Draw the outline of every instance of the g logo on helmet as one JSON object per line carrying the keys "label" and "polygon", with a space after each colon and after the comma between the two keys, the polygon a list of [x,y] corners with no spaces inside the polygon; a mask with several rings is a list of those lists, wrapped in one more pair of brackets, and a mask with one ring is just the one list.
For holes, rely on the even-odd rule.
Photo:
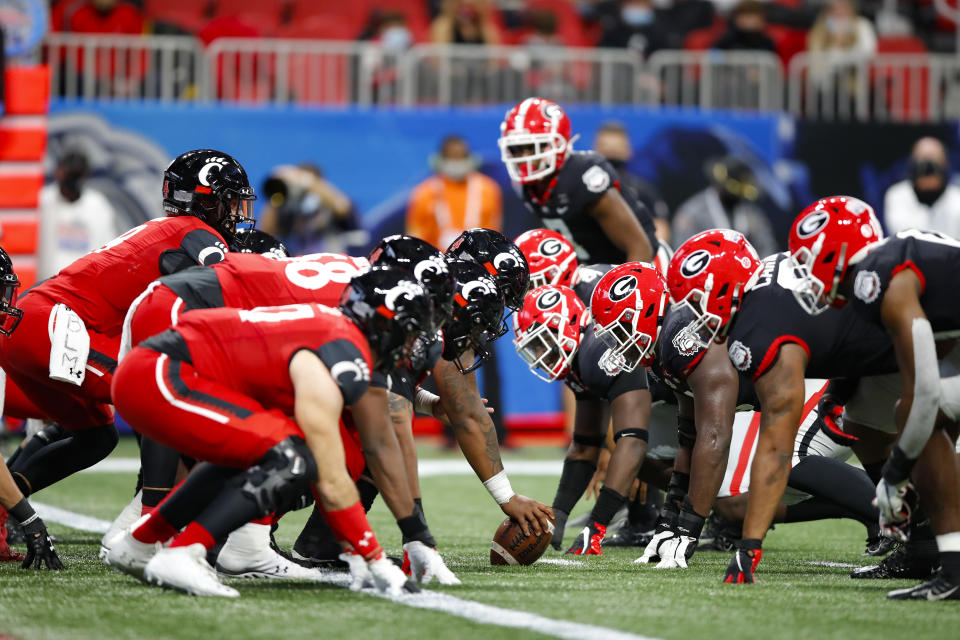
{"label": "g logo on helmet", "polygon": [[797,235],[803,239],[809,238],[822,231],[829,221],[831,215],[825,210],[817,210],[804,217],[797,226]]}
{"label": "g logo on helmet", "polygon": [[429,279],[447,274],[447,266],[439,256],[432,256],[419,262],[414,268],[414,276],[420,281],[424,281],[425,276]]}
{"label": "g logo on helmet", "polygon": [[706,249],[701,249],[695,251],[685,258],[681,264],[680,271],[682,276],[686,278],[691,278],[697,276],[705,270],[711,259],[710,253]]}
{"label": "g logo on helmet", "polygon": [[206,164],[201,169],[198,174],[198,180],[201,185],[209,187],[211,186],[209,182],[209,172],[215,168],[219,169],[227,165],[226,159],[222,157],[212,157],[206,159]]}
{"label": "g logo on helmet", "polygon": [[538,251],[542,256],[549,257],[553,257],[559,255],[563,248],[563,243],[555,238],[549,238],[542,241],[538,247]]}
{"label": "g logo on helmet", "polygon": [[420,285],[407,280],[403,280],[390,289],[385,293],[384,302],[385,306],[392,311],[396,311],[396,305],[399,299],[413,300],[414,296],[423,295],[424,291]]}
{"label": "g logo on helmet", "polygon": [[616,280],[610,288],[610,299],[615,302],[621,301],[628,297],[636,288],[638,283],[637,278],[632,275],[624,275]]}
{"label": "g logo on helmet", "polygon": [[546,119],[553,120],[562,118],[563,112],[559,105],[552,103],[545,103],[541,109],[542,114]]}
{"label": "g logo on helmet", "polygon": [[537,308],[543,311],[546,311],[558,305],[562,297],[559,291],[553,290],[549,290],[539,296],[536,302]]}

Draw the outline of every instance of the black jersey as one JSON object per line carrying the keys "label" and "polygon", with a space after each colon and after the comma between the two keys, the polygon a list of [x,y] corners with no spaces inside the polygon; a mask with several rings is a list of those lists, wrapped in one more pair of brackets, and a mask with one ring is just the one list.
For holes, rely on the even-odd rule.
{"label": "black jersey", "polygon": [[960,298],[957,294],[957,275],[960,264],[960,242],[941,233],[915,230],[907,230],[887,239],[874,248],[854,267],[853,294],[850,298],[852,307],[872,322],[881,323],[881,303],[892,277],[903,270],[909,269],[915,272],[922,285],[920,303],[935,333],[956,335],[960,327]]}
{"label": "black jersey", "polygon": [[866,320],[849,306],[839,309],[829,309],[816,317],[806,313],[796,300],[792,291],[798,278],[789,265],[786,252],[770,256],[763,260],[759,280],[744,294],[741,306],[734,318],[727,339],[728,354],[734,366],[754,382],[775,363],[780,349],[785,343],[799,344],[808,354],[806,378],[856,378],[895,372],[897,366],[890,338],[882,328]]}
{"label": "black jersey", "polygon": [[540,218],[544,226],[564,235],[575,247],[579,261],[585,263],[600,263],[621,264],[626,261],[626,254],[612,242],[590,211],[611,187],[618,189],[634,213],[648,237],[654,254],[659,246],[651,213],[631,189],[621,187],[617,173],[607,160],[592,152],[572,152],[551,180],[546,191],[542,196],[538,195],[529,186],[521,188],[521,195],[526,208]]}
{"label": "black jersey", "polygon": [[184,310],[215,308],[219,308],[224,306],[223,292],[219,281],[218,273],[211,268],[198,266],[194,266],[159,279],[160,283],[173,291],[184,301]]}
{"label": "black jersey", "polygon": [[575,293],[589,310],[592,294],[602,276],[612,269],[614,265],[608,264],[592,264],[590,265],[580,265],[575,273],[576,284],[572,287]]}
{"label": "black jersey", "polygon": [[607,346],[595,336],[592,324],[584,332],[579,348],[564,382],[574,392],[577,399],[597,399],[609,402],[626,392],[648,388],[646,371],[639,367],[630,372],[621,372],[609,376],[599,363],[601,357],[607,350]]}
{"label": "black jersey", "polygon": [[417,386],[423,382],[434,367],[441,356],[444,345],[442,334],[438,332],[437,339],[425,343],[422,338],[418,339],[416,348],[422,348],[425,354],[421,361],[422,365],[415,369],[409,365],[396,367],[389,375],[389,390],[413,403]]}
{"label": "black jersey", "polygon": [[[686,393],[690,390],[686,380],[693,372],[707,351],[688,335],[686,328],[695,318],[693,311],[685,306],[671,306],[667,310],[661,328],[657,346],[657,365],[665,382],[677,393]],[[742,373],[739,376],[739,385],[737,403],[738,410],[758,408],[759,404],[752,381]],[[714,344],[712,348],[724,348],[722,344]]]}

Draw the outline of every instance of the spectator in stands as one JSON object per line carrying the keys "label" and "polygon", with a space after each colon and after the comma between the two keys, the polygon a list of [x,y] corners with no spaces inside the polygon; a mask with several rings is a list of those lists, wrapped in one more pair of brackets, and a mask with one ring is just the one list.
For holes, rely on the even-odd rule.
{"label": "spectator in stands", "polygon": [[444,44],[481,44],[494,45],[500,42],[499,31],[494,16],[495,6],[491,0],[446,0],[439,15],[433,21],[430,28],[432,42]]}
{"label": "spectator in stands", "polygon": [[37,275],[41,280],[50,277],[89,252],[102,246],[119,235],[116,212],[103,194],[85,184],[90,172],[87,156],[79,151],[68,151],[57,161],[53,182],[42,189],[39,198],[40,210]]}
{"label": "spectator in stands", "polygon": [[728,156],[708,162],[706,167],[710,183],[707,188],[691,197],[679,206],[673,221],[672,236],[674,246],[678,246],[695,234],[713,228],[732,228],[744,234],[761,256],[767,256],[780,250],[771,225],[765,214],[755,203],[761,195],[754,175],[748,164],[736,158]]}
{"label": "spectator in stands", "polygon": [[324,251],[337,252],[349,252],[350,247],[362,245],[367,242],[367,233],[361,230],[355,209],[350,199],[325,178],[320,168],[307,162],[297,166],[285,165],[276,167],[264,184],[263,190],[267,205],[261,212],[258,226],[264,231],[279,237],[293,254],[300,254]]}
{"label": "spectator in stands", "polygon": [[51,18],[51,29],[81,33],[102,33],[141,34],[144,29],[144,19],[139,9],[132,3],[115,0],[92,0],[80,2],[63,0],[54,7]]}
{"label": "spectator in stands", "polygon": [[472,155],[468,143],[460,135],[449,135],[443,139],[438,153],[431,156],[430,162],[435,174],[415,187],[412,193],[406,215],[406,229],[409,234],[423,239],[444,250],[463,230],[478,227],[502,230],[502,195],[499,185],[492,179],[478,171],[479,159]]}
{"label": "spectator in stands", "polygon": [[713,49],[726,50],[754,50],[776,52],[775,42],[765,33],[767,27],[764,6],[759,0],[742,0],[733,8],[727,30],[713,45]]}
{"label": "spectator in stands", "polygon": [[674,49],[684,49],[686,37],[694,31],[711,27],[715,20],[715,7],[709,0],[655,0],[654,4],[656,8],[656,22],[666,40],[665,48]]}
{"label": "spectator in stands", "polygon": [[565,43],[558,31],[557,15],[553,12],[545,9],[534,9],[527,14],[525,21],[531,30],[522,39],[522,44],[535,47],[563,46]]}
{"label": "spectator in stands", "polygon": [[858,15],[853,0],[830,0],[823,9],[808,35],[808,51],[812,54],[816,54],[822,64],[829,66],[841,65],[865,61],[877,52],[877,41],[874,29],[869,20]]}
{"label": "spectator in stands", "polygon": [[670,240],[669,210],[656,187],[651,183],[630,172],[627,165],[634,153],[627,129],[622,123],[615,121],[608,121],[601,124],[594,138],[594,151],[606,158],[616,170],[622,187],[636,195],[653,215],[657,236],[667,244]]}
{"label": "spectator in stands", "polygon": [[935,138],[925,136],[915,143],[910,156],[908,178],[891,186],[886,192],[884,200],[884,222],[888,233],[892,234],[911,228],[939,231],[960,240],[960,186],[952,184],[946,151],[943,144]]}
{"label": "spectator in stands", "polygon": [[657,24],[655,10],[651,0],[621,0],[619,12],[615,19],[607,20],[599,43],[599,47],[622,48],[628,48],[645,57],[659,49],[667,47],[667,43],[662,24]]}
{"label": "spectator in stands", "polygon": [[385,50],[392,52],[401,52],[409,48],[413,43],[413,35],[407,23],[406,17],[402,12],[374,10],[371,14],[365,27],[359,38],[361,40],[378,41]]}

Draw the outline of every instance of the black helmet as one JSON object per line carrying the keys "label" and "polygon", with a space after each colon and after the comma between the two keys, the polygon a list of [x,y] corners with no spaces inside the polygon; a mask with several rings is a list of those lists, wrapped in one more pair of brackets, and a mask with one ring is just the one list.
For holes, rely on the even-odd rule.
{"label": "black helmet", "polygon": [[454,282],[443,253],[427,242],[419,238],[403,235],[392,235],[381,240],[370,254],[369,259],[372,266],[391,266],[404,269],[413,274],[424,287],[433,300],[435,316],[438,328],[448,321],[452,310],[454,290]]}
{"label": "black helmet", "polygon": [[506,306],[517,312],[522,305],[524,296],[528,288],[530,277],[528,263],[519,248],[501,233],[490,229],[475,228],[464,231],[451,243],[446,252],[448,257],[475,262],[485,268],[494,278],[503,293]]}
{"label": "black helmet", "polygon": [[390,372],[399,363],[409,358],[415,339],[433,330],[433,309],[431,299],[422,286],[407,271],[389,267],[375,267],[364,273],[354,276],[341,295],[339,308],[364,333],[377,363],[376,368],[383,372]]}
{"label": "black helmet", "polygon": [[[455,291],[452,317],[443,330],[444,345],[443,358],[449,361],[453,361],[461,373],[468,373],[478,368],[490,355],[489,345],[508,330],[503,318],[504,310],[504,298],[495,281],[485,269],[476,263],[464,261],[452,261],[449,268],[455,279]],[[470,366],[464,366],[460,357],[470,348],[475,356]]]}
{"label": "black helmet", "polygon": [[18,277],[14,271],[12,262],[7,252],[0,248],[0,335],[10,336],[22,319],[23,311],[16,307],[18,289],[21,285]]}
{"label": "black helmet", "polygon": [[163,195],[163,206],[167,216],[191,215],[199,218],[218,231],[229,243],[233,238],[237,224],[254,223],[252,215],[252,203],[256,198],[243,168],[234,158],[222,152],[209,149],[188,151],[172,161],[164,172]]}
{"label": "black helmet", "polygon": [[230,245],[230,251],[241,253],[254,253],[263,255],[270,258],[276,259],[290,257],[289,251],[281,241],[269,233],[253,228],[244,228],[236,230],[233,241]]}

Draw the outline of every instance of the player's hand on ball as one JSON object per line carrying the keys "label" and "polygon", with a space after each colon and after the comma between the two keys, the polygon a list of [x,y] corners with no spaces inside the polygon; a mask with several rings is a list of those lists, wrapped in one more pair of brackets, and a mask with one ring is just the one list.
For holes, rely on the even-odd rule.
{"label": "player's hand on ball", "polygon": [[908,538],[908,528],[910,523],[912,511],[912,498],[915,494],[915,490],[909,479],[897,484],[890,484],[882,477],[876,488],[876,496],[873,503],[878,509],[880,513],[879,521],[882,534],[887,537],[906,542]]}
{"label": "player's hand on ball", "polygon": [[435,578],[442,585],[458,585],[463,584],[445,564],[442,558],[436,549],[430,547],[419,541],[413,541],[402,545],[410,561],[411,572],[418,582],[427,584]]}
{"label": "player's hand on ball", "polygon": [[27,552],[21,567],[25,569],[38,569],[61,570],[65,569],[57,554],[52,541],[43,521],[38,517],[31,522],[23,526],[27,547]]}
{"label": "player's hand on ball", "polygon": [[698,541],[696,537],[680,535],[667,539],[659,548],[660,561],[655,568],[680,568],[684,569],[688,568],[687,561],[692,555]]}
{"label": "player's hand on ball", "polygon": [[388,595],[400,595],[405,591],[411,593],[419,593],[419,587],[405,575],[401,569],[382,553],[378,557],[366,564],[377,590]]}
{"label": "player's hand on ball", "polygon": [[339,555],[339,559],[347,563],[349,568],[351,579],[350,589],[356,591],[365,588],[375,586],[373,577],[365,559],[353,550],[346,550]]}
{"label": "player's hand on ball", "polygon": [[553,531],[552,521],[554,516],[553,509],[544,504],[516,493],[508,502],[500,505],[503,512],[512,519],[519,523],[524,534],[528,536],[532,534],[538,536],[545,532]]}

